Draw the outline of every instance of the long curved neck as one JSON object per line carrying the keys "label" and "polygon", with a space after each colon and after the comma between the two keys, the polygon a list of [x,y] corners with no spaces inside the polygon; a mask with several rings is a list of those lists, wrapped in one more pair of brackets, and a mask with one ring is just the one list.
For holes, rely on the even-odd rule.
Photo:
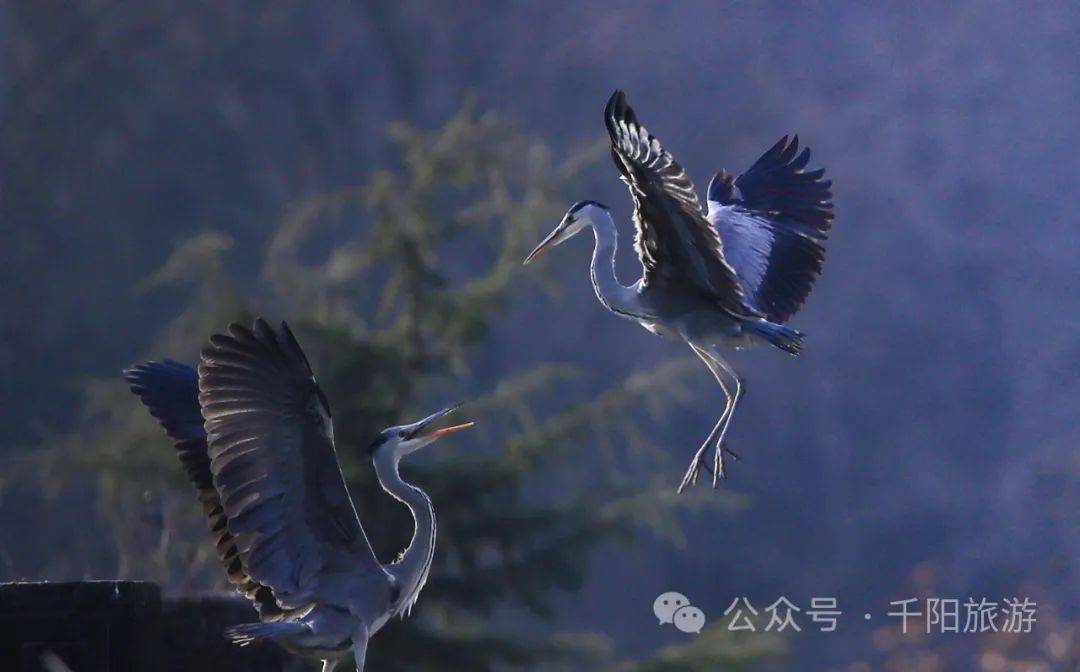
{"label": "long curved neck", "polygon": [[400,476],[398,469],[399,457],[394,454],[374,461],[376,474],[384,490],[407,506],[414,518],[414,533],[409,545],[396,563],[387,566],[387,570],[398,580],[401,589],[399,602],[404,610],[410,609],[427,579],[433,558],[436,533],[435,517],[431,501],[422,490],[405,482]]}
{"label": "long curved neck", "polygon": [[602,215],[591,217],[589,221],[594,234],[595,242],[591,265],[591,279],[594,290],[601,303],[612,312],[629,317],[639,316],[641,312],[637,306],[637,294],[632,288],[624,286],[619,282],[615,272],[615,261],[617,246],[617,232],[614,221],[607,212]]}

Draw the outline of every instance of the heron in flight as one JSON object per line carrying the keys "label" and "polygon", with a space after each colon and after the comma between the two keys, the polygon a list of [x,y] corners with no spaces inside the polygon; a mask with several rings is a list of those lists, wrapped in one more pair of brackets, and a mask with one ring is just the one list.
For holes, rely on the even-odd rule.
{"label": "heron in flight", "polygon": [[427,579],[433,559],[436,531],[433,505],[425,492],[400,478],[399,460],[442,437],[469,427],[473,422],[438,429],[438,422],[455,408],[444,409],[414,424],[386,428],[368,448],[381,487],[411,510],[414,520],[413,540],[394,564],[379,563],[358,518],[337,460],[329,403],[314,378],[306,357],[285,322],[276,330],[260,318],[251,329],[232,323],[225,334],[214,335],[201,355],[199,370],[171,361],[145,363],[123,372],[126,380],[174,442],[180,460],[195,487],[230,582],[254,603],[261,622],[231,627],[226,634],[239,645],[268,639],[299,655],[323,660],[323,672],[329,672],[352,650],[358,672],[363,670],[368,641],[391,617],[408,615]]}
{"label": "heron in flight", "polygon": [[[601,305],[616,314],[636,321],[653,333],[686,342],[719,383],[726,399],[725,409],[692,460],[678,491],[696,483],[702,465],[712,470],[714,487],[725,474],[724,453],[728,451],[724,439],[733,415],[745,391],[746,382],[721,355],[720,346],[739,349],[762,341],[796,356],[802,348],[803,334],[783,324],[801,307],[823,265],[825,240],[832,224],[831,181],[822,179],[824,169],[805,171],[811,155],[808,147],[799,152],[798,136],[782,138],[737,179],[722,170],[713,177],[707,191],[707,210],[703,211],[694,188],[685,171],[637,119],[622,90],[613,93],[604,114],[614,162],[634,202],[635,246],[644,273],[630,288],[619,283],[614,270],[617,233],[609,208],[593,200],[580,201],[572,206],[555,229],[525,259],[526,265],[590,226],[596,239],[591,266],[591,282]],[[707,450],[715,444],[713,465],[707,464]]]}

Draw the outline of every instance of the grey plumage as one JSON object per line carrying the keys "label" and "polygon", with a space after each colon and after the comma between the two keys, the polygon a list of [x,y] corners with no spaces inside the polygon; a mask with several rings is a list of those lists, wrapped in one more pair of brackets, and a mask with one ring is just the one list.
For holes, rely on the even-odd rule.
{"label": "grey plumage", "polygon": [[296,609],[312,601],[325,567],[347,566],[377,588],[388,584],[388,576],[375,557],[349,497],[334,450],[329,408],[294,337],[285,325],[277,333],[259,319],[252,330],[233,324],[227,334],[214,335],[202,354],[199,369],[200,402],[207,432],[213,479],[245,566],[254,579],[273,588],[277,601],[286,609]]}
{"label": "grey plumage", "polygon": [[605,122],[609,135],[613,160],[629,190],[634,204],[634,220],[636,227],[635,248],[644,269],[640,283],[643,288],[668,287],[699,295],[716,303],[717,307],[734,316],[748,315],[735,271],[724,258],[722,242],[716,231],[704,217],[692,183],[680,165],[638,121],[623,92],[616,92],[608,102],[605,112]]}
{"label": "grey plumage", "polygon": [[746,384],[718,352],[721,346],[741,348],[763,341],[794,355],[801,351],[803,334],[782,324],[802,305],[825,259],[823,245],[832,221],[830,182],[821,179],[824,170],[804,171],[810,156],[808,148],[798,153],[798,140],[781,139],[738,179],[721,172],[709,183],[709,211],[703,211],[691,181],[677,161],[638,120],[622,91],[615,91],[603,112],[613,160],[634,201],[635,248],[642,266],[642,277],[631,287],[622,286],[613,273],[617,234],[609,209],[594,201],[582,201],[570,209],[556,228],[525,258],[528,263],[588,227],[594,231],[595,243],[591,269],[591,282],[601,303],[612,312],[636,321],[656,334],[686,342],[719,382],[727,400],[725,409],[691,463],[678,490],[695,483],[707,449],[714,444],[713,485],[724,475],[724,438]]}
{"label": "grey plumage", "polygon": [[201,500],[221,558],[234,585],[255,602],[261,622],[233,627],[227,634],[238,644],[269,639],[299,654],[321,658],[327,671],[352,650],[361,671],[368,641],[392,616],[408,613],[427,579],[433,557],[435,537],[434,509],[424,492],[402,481],[397,469],[401,457],[472,423],[435,430],[435,422],[454,409],[445,409],[415,424],[389,428],[377,437],[370,452],[381,487],[412,510],[415,523],[413,540],[397,562],[385,566],[378,561],[360,523],[338,464],[329,403],[315,381],[306,357],[286,324],[276,329],[257,319],[252,329],[233,323],[225,334],[214,335],[203,352],[198,372],[174,362],[144,364],[125,371],[125,378],[169,434]]}
{"label": "grey plumage", "polygon": [[831,181],[821,179],[825,169],[805,171],[810,158],[809,147],[799,152],[799,139],[784,136],[744,173],[734,180],[724,171],[717,173],[709,184],[707,220],[715,226],[724,242],[724,256],[737,274],[748,304],[765,314],[770,321],[783,324],[801,307],[821,270],[824,260],[824,243],[832,224]]}

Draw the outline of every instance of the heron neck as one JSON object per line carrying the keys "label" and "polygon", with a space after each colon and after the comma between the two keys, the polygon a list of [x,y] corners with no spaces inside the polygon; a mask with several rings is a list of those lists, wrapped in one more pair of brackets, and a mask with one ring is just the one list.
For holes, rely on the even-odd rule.
{"label": "heron neck", "polygon": [[390,456],[384,460],[375,459],[376,474],[384,490],[408,507],[414,519],[414,532],[409,545],[402,554],[399,561],[387,566],[387,570],[398,580],[401,589],[399,601],[402,610],[409,610],[427,579],[433,559],[436,533],[435,517],[431,501],[422,490],[405,482],[400,476],[398,468],[399,457]]}
{"label": "heron neck", "polygon": [[608,215],[590,219],[595,240],[595,244],[591,263],[591,279],[594,290],[599,300],[608,309],[623,316],[635,316],[638,311],[634,309],[636,302],[636,292],[631,288],[622,285],[618,280],[615,270],[615,262],[617,247],[617,232],[613,219]]}

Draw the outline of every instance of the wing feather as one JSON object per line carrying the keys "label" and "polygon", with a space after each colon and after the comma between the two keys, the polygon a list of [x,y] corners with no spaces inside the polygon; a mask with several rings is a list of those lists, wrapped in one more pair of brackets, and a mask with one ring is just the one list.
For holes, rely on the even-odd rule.
{"label": "wing feather", "polygon": [[635,247],[644,269],[643,281],[645,285],[680,285],[701,294],[732,314],[743,316],[747,314],[742,292],[734,271],[725,259],[722,241],[705,217],[692,183],[680,165],[638,121],[623,92],[617,90],[608,102],[605,112],[605,121],[611,143],[613,160],[629,190],[635,206],[634,218],[636,229]]}
{"label": "wing feather", "polygon": [[271,587],[281,605],[297,609],[317,598],[319,577],[325,569],[345,569],[389,578],[374,555],[349,496],[335,453],[330,409],[313,376],[306,357],[285,323],[277,330],[257,319],[252,329],[233,323],[225,334],[216,334],[202,354],[199,369],[199,396],[209,441],[210,470],[242,565],[252,578]]}
{"label": "wing feather", "polygon": [[802,306],[822,268],[824,260],[824,245],[834,218],[830,181],[822,179],[825,169],[806,171],[811,155],[809,148],[799,149],[799,139],[785,136],[768,150],[743,174],[733,180],[724,170],[713,177],[708,190],[708,219],[717,229],[723,241],[728,260],[735,270],[748,302],[774,322],[785,323]]}
{"label": "wing feather", "polygon": [[263,621],[276,621],[285,618],[287,614],[278,604],[270,588],[254,580],[244,569],[240,559],[235,537],[228,530],[221,500],[213,485],[205,431],[198,401],[198,373],[192,368],[170,360],[151,362],[132,367],[123,373],[131,389],[147,407],[173,441],[179,459],[189,479],[195,488],[210,530],[218,556],[226,571],[229,580],[239,592],[251,599]]}

